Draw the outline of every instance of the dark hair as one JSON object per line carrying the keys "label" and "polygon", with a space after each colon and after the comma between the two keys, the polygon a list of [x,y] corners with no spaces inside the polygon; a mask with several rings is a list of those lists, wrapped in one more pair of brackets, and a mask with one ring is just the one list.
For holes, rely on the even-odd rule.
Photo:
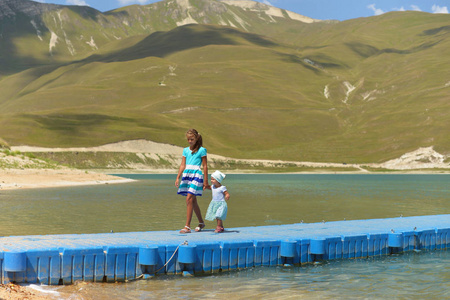
{"label": "dark hair", "polygon": [[193,129],[189,129],[186,133],[186,137],[188,135],[192,135],[195,137],[196,141],[196,142],[193,149],[192,150],[192,154],[196,153],[199,149],[199,148],[203,146],[202,137],[198,132],[197,130],[192,128]]}

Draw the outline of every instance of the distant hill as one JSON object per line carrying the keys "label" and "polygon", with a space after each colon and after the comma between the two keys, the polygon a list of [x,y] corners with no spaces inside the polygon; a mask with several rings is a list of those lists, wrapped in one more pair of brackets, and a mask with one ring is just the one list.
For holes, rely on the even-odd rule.
{"label": "distant hill", "polygon": [[93,146],[130,139],[144,139],[181,146],[185,144],[183,133],[187,128],[195,127],[205,136],[205,145],[210,152],[230,157],[352,163],[379,162],[394,158],[421,147],[431,147],[443,154],[450,154],[450,140],[448,136],[450,105],[450,80],[447,73],[450,68],[450,16],[446,14],[431,14],[419,12],[394,12],[375,17],[354,19],[343,22],[319,21],[252,1],[181,0],[160,2],[145,6],[131,6],[104,13],[88,7],[51,5],[23,0],[0,0],[0,21],[2,35],[0,41],[0,136],[10,145],[29,145],[53,147]]}

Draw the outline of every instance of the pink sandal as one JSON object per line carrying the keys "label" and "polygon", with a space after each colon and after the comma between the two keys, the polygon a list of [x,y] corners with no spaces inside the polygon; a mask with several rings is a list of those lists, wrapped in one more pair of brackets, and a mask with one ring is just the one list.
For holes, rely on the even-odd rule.
{"label": "pink sandal", "polygon": [[186,226],[182,229],[181,229],[179,233],[185,234],[187,233],[191,233],[191,228],[187,226]]}
{"label": "pink sandal", "polygon": [[216,230],[213,232],[218,233],[220,233],[224,231],[224,228],[222,227],[216,227]]}

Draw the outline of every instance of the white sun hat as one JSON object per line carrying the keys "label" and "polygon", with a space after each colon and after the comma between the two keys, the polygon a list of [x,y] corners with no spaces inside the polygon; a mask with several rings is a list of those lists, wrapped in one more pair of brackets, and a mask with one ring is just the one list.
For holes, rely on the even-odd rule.
{"label": "white sun hat", "polygon": [[211,176],[215,179],[220,183],[225,179],[226,175],[221,172],[217,170],[216,170]]}

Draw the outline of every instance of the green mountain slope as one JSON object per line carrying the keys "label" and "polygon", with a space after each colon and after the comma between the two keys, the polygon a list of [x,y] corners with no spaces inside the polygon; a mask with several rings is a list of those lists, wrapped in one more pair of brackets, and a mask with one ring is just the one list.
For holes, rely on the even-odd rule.
{"label": "green mountain slope", "polygon": [[134,5],[103,13],[89,7],[55,5],[35,2],[27,0],[0,0],[0,28],[2,34],[0,60],[1,65],[0,74],[9,74],[38,65],[66,62],[84,58],[98,52],[110,49],[109,45],[127,47],[127,42],[120,44],[121,40],[132,37],[146,35],[160,31],[167,31],[183,25],[193,23],[229,26],[251,32],[273,36],[278,36],[292,28],[298,28],[315,20],[293,13],[271,7],[257,2],[245,1],[254,5],[240,7],[241,1],[195,0],[188,0],[163,1],[144,6]]}
{"label": "green mountain slope", "polygon": [[[141,138],[184,146],[183,131],[194,126],[205,136],[205,145],[209,151],[229,157],[359,163],[384,161],[421,147],[434,146],[440,153],[450,153],[449,125],[450,81],[448,74],[450,59],[448,51],[450,44],[449,16],[412,12],[390,13],[376,17],[356,19],[337,23],[332,22],[306,23],[286,17],[261,18],[256,12],[217,1],[190,0],[191,8],[183,10],[180,1],[166,1],[147,6],[133,6],[103,14],[88,8],[63,7],[60,13],[74,13],[70,20],[83,20],[92,25],[92,35],[115,35],[120,38],[95,39],[97,49],[79,50],[73,56],[56,47],[52,58],[39,58],[38,54],[50,50],[29,50],[32,63],[26,61],[21,65],[9,64],[0,80],[0,136],[11,145],[25,144],[43,146],[93,146],[116,141]],[[215,20],[217,25],[176,25],[189,15],[193,19]],[[228,13],[228,20],[242,20],[242,28],[221,25]],[[68,36],[71,41],[82,31],[80,23],[72,22],[75,34]],[[161,32],[162,24],[173,29]],[[227,9],[218,15],[224,4]],[[166,24],[169,18],[174,24]]]}

